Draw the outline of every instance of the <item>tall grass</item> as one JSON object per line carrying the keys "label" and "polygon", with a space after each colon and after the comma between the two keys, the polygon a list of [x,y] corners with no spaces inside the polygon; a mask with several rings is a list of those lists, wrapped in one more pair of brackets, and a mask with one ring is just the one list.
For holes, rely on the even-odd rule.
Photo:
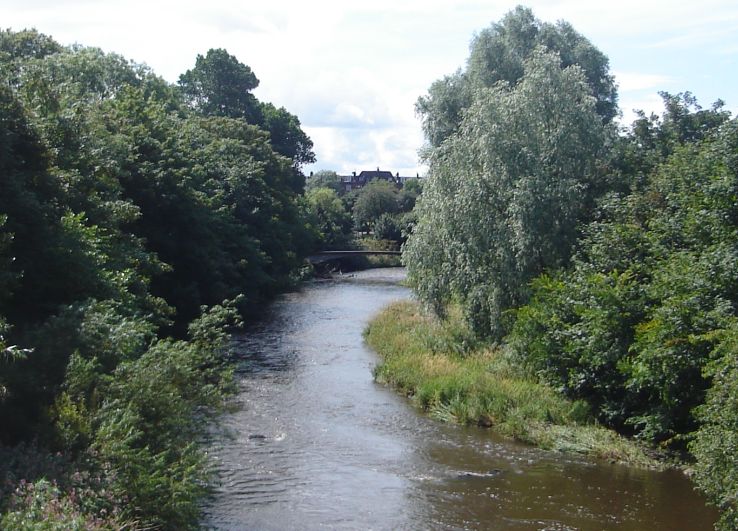
{"label": "tall grass", "polygon": [[376,381],[392,386],[409,397],[433,417],[443,421],[492,427],[501,434],[548,449],[578,453],[639,466],[656,467],[658,463],[646,454],[641,447],[594,423],[584,402],[568,400],[553,389],[541,384],[515,364],[504,349],[478,342],[466,328],[457,310],[451,308],[447,319],[440,320],[427,314],[415,302],[398,302],[387,307],[371,321],[365,332],[366,341],[382,358],[374,373]]}

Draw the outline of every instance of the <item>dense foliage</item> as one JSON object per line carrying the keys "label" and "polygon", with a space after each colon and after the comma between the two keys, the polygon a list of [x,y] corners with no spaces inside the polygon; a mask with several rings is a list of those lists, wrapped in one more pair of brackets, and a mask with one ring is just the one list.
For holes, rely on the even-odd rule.
{"label": "dense foliage", "polygon": [[573,267],[555,278],[543,278],[536,281],[534,300],[520,311],[514,338],[521,353],[534,368],[570,395],[590,399],[605,422],[622,428],[627,426],[648,440],[663,441],[689,433],[697,427],[692,409],[703,401],[708,381],[703,376],[703,369],[718,339],[714,332],[729,325],[736,314],[734,306],[738,298],[738,265],[735,197],[738,190],[738,175],[732,166],[738,144],[736,122],[731,122],[721,129],[715,139],[698,144],[681,146],[650,177],[644,189],[625,196],[608,196],[603,202],[600,219],[590,224]]}
{"label": "dense foliage", "polygon": [[[301,164],[312,161],[311,143],[292,114],[257,100],[250,92],[258,82],[250,69],[222,50],[212,50],[175,86],[117,55],[82,46],[64,47],[36,31],[0,31],[0,410],[2,462],[0,494],[1,528],[32,527],[52,517],[60,528],[158,527],[180,529],[195,526],[207,476],[204,458],[196,443],[208,412],[217,409],[229,387],[225,327],[234,324],[258,302],[288,285],[316,240],[303,213]],[[60,452],[55,466],[33,466]]]}
{"label": "dense foliage", "polygon": [[685,139],[665,150],[672,152],[630,195],[610,195],[602,201],[601,218],[589,225],[572,268],[535,281],[533,301],[521,308],[510,341],[526,364],[570,397],[587,399],[601,421],[651,442],[682,450],[697,435],[689,446],[697,460],[698,484],[724,510],[724,529],[735,528],[735,483],[730,479],[738,474],[734,437],[728,434],[736,422],[734,403],[736,379],[734,330],[738,322],[738,211],[735,206],[738,195],[738,121],[732,120],[718,127],[727,117],[720,111],[711,133],[701,132],[702,141]]}
{"label": "dense foliage", "polygon": [[346,248],[352,237],[352,220],[343,203],[336,192],[330,188],[318,187],[307,190],[306,197],[307,210],[310,215],[323,247],[327,249],[334,248]]}
{"label": "dense foliage", "polygon": [[398,212],[399,208],[396,188],[393,184],[386,181],[374,180],[361,189],[357,197],[352,210],[354,225],[358,230],[368,232],[374,222],[380,218],[383,214],[394,214]]}
{"label": "dense foliage", "polygon": [[420,179],[409,180],[403,185],[379,179],[370,180],[365,186],[348,192],[343,188],[340,178],[335,172],[323,170],[310,175],[306,182],[306,208],[321,241],[325,248],[345,247],[355,245],[354,231],[361,233],[371,234],[372,239],[392,244],[395,249],[406,240],[416,220],[413,210],[417,199],[422,194],[422,183]]}
{"label": "dense foliage", "polygon": [[517,84],[500,83],[477,91],[458,131],[429,154],[431,174],[418,207],[419,222],[405,249],[410,279],[419,295],[439,311],[454,297],[459,299],[476,331],[499,339],[506,330],[504,312],[527,300],[527,282],[545,269],[566,265],[577,235],[576,226],[590,205],[592,192],[597,189],[597,159],[605,144],[608,130],[603,126],[581,69],[575,66],[563,68],[558,55],[539,47],[525,62],[523,75]]}
{"label": "dense foliage", "polygon": [[537,22],[527,9],[518,8],[475,39],[466,69],[433,84],[428,95],[418,102],[428,143],[429,177],[417,209],[418,221],[403,253],[412,283],[420,299],[442,316],[450,305],[459,304],[477,335],[508,344],[523,368],[572,399],[587,401],[599,422],[696,459],[696,483],[723,512],[722,529],[736,527],[736,366],[735,334],[738,309],[738,126],[720,101],[703,110],[691,94],[662,94],[665,111],[662,117],[640,113],[632,127],[615,136],[611,120],[617,111],[615,90],[606,59],[564,22],[553,26]]}
{"label": "dense foliage", "polygon": [[696,458],[696,479],[699,486],[722,512],[719,526],[725,530],[738,529],[738,355],[738,328],[734,324],[722,338],[705,373],[714,380],[708,391],[706,401],[697,411],[702,423],[691,446]]}
{"label": "dense foliage", "polygon": [[300,187],[302,183],[302,175],[298,172],[303,164],[315,162],[315,156],[312,151],[313,143],[300,127],[299,119],[283,108],[277,108],[271,103],[260,101],[250,92],[258,86],[259,81],[249,67],[241,63],[224,49],[212,49],[205,56],[197,55],[195,67],[180,76],[179,84],[187,102],[203,114],[209,116],[221,116],[243,119],[250,124],[258,126],[269,133],[271,146],[278,153],[289,158],[293,163],[295,185]]}

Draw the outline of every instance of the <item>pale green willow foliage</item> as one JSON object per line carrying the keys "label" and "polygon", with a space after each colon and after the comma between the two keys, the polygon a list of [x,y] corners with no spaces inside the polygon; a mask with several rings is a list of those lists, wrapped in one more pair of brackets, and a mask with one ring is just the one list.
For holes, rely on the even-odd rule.
{"label": "pale green willow foliage", "polygon": [[523,304],[528,298],[528,282],[544,270],[560,267],[568,261],[576,236],[576,226],[591,200],[591,190],[596,179],[596,162],[607,140],[610,129],[596,111],[596,104],[581,68],[573,66],[562,69],[559,56],[539,46],[524,63],[524,75],[516,85],[503,82],[475,91],[472,105],[465,111],[460,130],[428,153],[429,177],[418,205],[419,221],[405,248],[405,258],[411,282],[420,298],[441,313],[448,300],[458,299],[464,307],[467,318],[477,332],[500,339],[507,329],[505,311]]}

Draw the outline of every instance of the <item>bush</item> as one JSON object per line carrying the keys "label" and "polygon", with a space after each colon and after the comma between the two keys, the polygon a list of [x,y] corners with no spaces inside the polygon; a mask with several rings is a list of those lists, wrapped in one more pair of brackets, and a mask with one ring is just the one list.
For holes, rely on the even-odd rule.
{"label": "bush", "polygon": [[373,234],[375,239],[384,240],[401,241],[403,238],[402,228],[397,216],[391,214],[385,213],[376,219],[373,225]]}
{"label": "bush", "polygon": [[126,527],[118,518],[117,507],[112,513],[104,510],[97,512],[90,510],[88,497],[96,495],[92,491],[73,489],[65,493],[54,483],[42,479],[35,482],[22,482],[12,495],[8,511],[0,519],[0,528],[18,531],[83,531],[114,530]]}
{"label": "bush", "polygon": [[95,417],[97,429],[91,449],[97,460],[105,464],[112,481],[111,488],[117,495],[129,499],[123,516],[166,529],[196,529],[200,511],[198,502],[207,491],[208,473],[204,456],[197,442],[209,417],[204,413],[218,408],[227,392],[232,389],[231,371],[225,356],[226,336],[224,329],[236,319],[235,301],[211,309],[190,326],[190,341],[159,340],[141,358],[120,365],[113,375],[113,380],[106,389],[104,402]]}
{"label": "bush", "polygon": [[696,471],[695,479],[699,487],[707,496],[709,500],[721,509],[722,514],[717,526],[719,529],[727,531],[738,529],[738,354],[738,325],[734,325],[725,334],[713,354],[715,361],[710,364],[707,372],[712,378],[712,385],[707,394],[706,403],[698,409],[698,417],[702,423],[690,448],[697,460],[695,467]]}

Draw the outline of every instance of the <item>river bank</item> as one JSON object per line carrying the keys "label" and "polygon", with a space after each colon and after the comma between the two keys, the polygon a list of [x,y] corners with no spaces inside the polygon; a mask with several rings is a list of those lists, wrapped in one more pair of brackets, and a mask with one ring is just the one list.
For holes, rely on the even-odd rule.
{"label": "river bank", "polygon": [[554,390],[535,381],[512,360],[503,348],[478,343],[462,324],[460,316],[453,313],[443,322],[426,314],[417,302],[401,301],[387,307],[371,320],[365,332],[366,342],[380,355],[381,361],[374,371],[376,381],[390,386],[407,395],[421,408],[437,419],[462,424],[490,427],[502,435],[549,450],[574,453],[638,467],[661,468],[666,466],[642,446],[598,425],[591,418],[585,402],[567,400]]}

